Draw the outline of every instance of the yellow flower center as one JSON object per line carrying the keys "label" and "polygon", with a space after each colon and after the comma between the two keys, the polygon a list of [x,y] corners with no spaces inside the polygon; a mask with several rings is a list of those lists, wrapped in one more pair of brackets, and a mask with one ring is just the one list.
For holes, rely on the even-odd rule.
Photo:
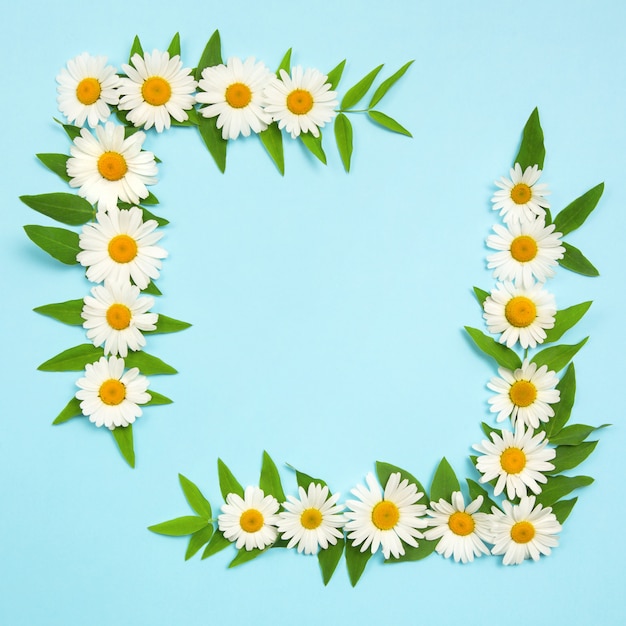
{"label": "yellow flower center", "polygon": [[289,93],[287,97],[287,107],[292,114],[299,115],[303,115],[309,112],[313,107],[314,102],[312,94],[309,91],[301,89],[296,89]]}
{"label": "yellow flower center", "polygon": [[532,191],[531,187],[524,183],[518,183],[511,189],[510,196],[511,198],[516,204],[521,205],[525,204],[531,199],[532,195]]}
{"label": "yellow flower center", "polygon": [[98,158],[97,165],[97,169],[102,177],[110,181],[117,181],[124,177],[128,170],[128,167],[124,156],[117,152],[111,151],[106,151]]}
{"label": "yellow flower center", "polygon": [[393,502],[384,500],[375,505],[373,509],[371,518],[374,525],[381,530],[389,530],[395,527],[399,520],[400,514],[398,507]]}
{"label": "yellow flower center", "polygon": [[537,397],[537,390],[534,384],[525,380],[518,380],[512,384],[509,390],[509,398],[513,404],[519,407],[527,407],[533,404]]}
{"label": "yellow flower center", "polygon": [[523,470],[526,464],[526,454],[520,449],[515,447],[511,447],[506,449],[501,453],[500,462],[502,469],[509,474],[518,474]]}
{"label": "yellow flower center", "polygon": [[517,543],[521,543],[521,544],[530,542],[534,538],[535,534],[535,528],[532,523],[525,521],[521,521],[513,525],[510,532],[511,539]]}
{"label": "yellow flower center", "polygon": [[458,511],[449,516],[448,525],[453,533],[460,536],[466,536],[472,533],[475,527],[475,522],[471,515],[465,512]]}
{"label": "yellow flower center", "polygon": [[95,78],[89,77],[81,80],[76,87],[76,96],[79,102],[84,105],[90,105],[95,103],[101,95],[101,86],[99,81]]}
{"label": "yellow flower center", "polygon": [[252,101],[252,93],[249,87],[243,83],[237,82],[228,86],[225,93],[226,102],[232,107],[237,109],[246,107]]}
{"label": "yellow flower center", "polygon": [[153,106],[159,106],[163,105],[169,101],[171,97],[172,91],[170,83],[160,76],[151,76],[144,81],[141,90],[144,101]]}
{"label": "yellow flower center", "polygon": [[524,296],[517,296],[510,299],[505,308],[505,316],[507,320],[512,326],[520,328],[527,327],[532,324],[536,318],[537,314],[536,306],[532,300]]}
{"label": "yellow flower center", "polygon": [[510,249],[511,255],[517,262],[527,262],[533,260],[536,256],[538,251],[538,247],[535,239],[527,235],[522,235],[513,239]]}
{"label": "yellow flower center", "polygon": [[106,319],[109,326],[116,330],[122,330],[129,327],[132,315],[130,310],[125,304],[115,303],[109,307],[106,313]]}
{"label": "yellow flower center", "polygon": [[304,528],[309,530],[313,530],[319,527],[322,523],[322,515],[319,509],[315,508],[310,508],[303,511],[300,520],[301,524]]}
{"label": "yellow flower center", "polygon": [[261,512],[256,509],[248,509],[241,514],[240,519],[240,525],[243,531],[250,533],[258,532],[264,526],[264,518]]}
{"label": "yellow flower center", "polygon": [[122,403],[126,396],[126,387],[119,379],[109,379],[104,382],[101,385],[98,393],[101,400],[104,404],[111,406],[115,406]]}
{"label": "yellow flower center", "polygon": [[136,241],[131,237],[125,234],[122,234],[115,236],[109,241],[108,248],[109,255],[112,260],[118,263],[127,263],[133,260],[137,256],[138,249]]}

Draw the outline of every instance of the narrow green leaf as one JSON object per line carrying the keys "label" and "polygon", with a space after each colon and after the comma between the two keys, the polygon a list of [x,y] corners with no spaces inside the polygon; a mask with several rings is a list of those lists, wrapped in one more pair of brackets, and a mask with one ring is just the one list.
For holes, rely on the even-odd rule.
{"label": "narrow green leaf", "polygon": [[570,363],[565,373],[555,388],[560,391],[560,398],[558,403],[553,406],[555,413],[554,415],[545,426],[546,437],[550,440],[559,433],[568,421],[570,417],[575,398],[576,388],[576,381],[574,364]]}
{"label": "narrow green leaf", "polygon": [[237,552],[237,554],[234,559],[229,563],[228,568],[233,568],[240,565],[251,561],[255,559],[267,550],[261,550],[257,548],[253,548],[252,550],[246,550],[244,547]]}
{"label": "narrow green leaf", "polygon": [[553,328],[546,330],[546,338],[543,343],[551,343],[559,340],[565,332],[574,326],[583,317],[590,307],[592,303],[590,300],[558,311],[555,316],[555,324]]}
{"label": "narrow green leaf", "polygon": [[137,352],[130,352],[125,359],[126,368],[138,367],[143,375],[176,374],[177,370],[160,359],[143,351]]}
{"label": "narrow green leaf", "polygon": [[494,501],[489,496],[488,492],[478,483],[470,479],[466,479],[468,486],[470,497],[472,501],[477,499],[479,496],[483,496],[483,501],[479,511],[487,514],[491,513],[491,507],[496,505]]}
{"label": "narrow green leaf", "polygon": [[404,562],[413,562],[421,560],[433,554],[440,539],[430,541],[423,539],[419,539],[417,548],[404,544],[405,554],[397,558],[393,557],[393,556],[385,560],[385,564],[390,564]]}
{"label": "narrow green leaf", "polygon": [[64,371],[79,371],[84,369],[86,364],[95,362],[104,354],[102,348],[97,348],[91,344],[82,344],[65,350],[40,365],[37,369],[41,371],[59,372]]}
{"label": "narrow green leaf", "polygon": [[345,545],[345,538],[340,538],[335,545],[329,545],[327,549],[321,549],[318,553],[318,560],[322,575],[324,586],[328,584],[334,573],[343,553]]}
{"label": "narrow green leaf", "polygon": [[36,225],[25,225],[24,229],[28,237],[37,245],[51,256],[65,264],[70,265],[77,264],[76,256],[80,251],[78,234],[72,231],[56,227],[51,227]]}
{"label": "narrow green leaf", "polygon": [[144,52],[138,36],[135,36],[131,48],[129,56],[129,64],[132,60],[132,58],[136,53],[143,57]]}
{"label": "narrow green leaf", "polygon": [[212,516],[212,510],[210,504],[203,495],[198,487],[190,480],[183,475],[179,473],[179,480],[181,487],[188,502],[192,509],[201,517],[210,520]]}
{"label": "narrow green leaf", "polygon": [[604,191],[604,183],[600,183],[572,202],[556,216],[554,221],[555,227],[555,231],[565,235],[579,228],[584,222],[597,205]]}
{"label": "narrow green leaf", "polygon": [[411,137],[413,137],[411,133],[394,119],[387,115],[379,111],[373,110],[368,111],[368,115],[374,122],[383,127],[396,133]]}
{"label": "narrow green leaf", "polygon": [[223,536],[222,532],[215,532],[212,537],[204,551],[201,558],[205,559],[221,551],[230,545],[231,545],[231,542]]}
{"label": "narrow green leaf", "polygon": [[430,500],[437,503],[441,498],[449,502],[454,491],[460,491],[460,484],[452,468],[444,456],[441,461],[434,475],[430,492]]}
{"label": "narrow green leaf", "polygon": [[284,502],[286,499],[282,486],[280,476],[276,465],[268,453],[264,451],[259,485],[266,495],[273,495],[279,502]]}
{"label": "narrow green leaf", "polygon": [[564,428],[557,434],[553,437],[549,439],[550,443],[554,445],[562,445],[575,446],[585,441],[590,434],[596,431],[610,426],[610,424],[603,424],[597,427],[581,424],[574,424]]}
{"label": "narrow green leaf", "polygon": [[289,48],[283,57],[277,69],[276,75],[279,79],[281,78],[280,71],[283,70],[288,74],[290,74],[291,66],[292,48]]}
{"label": "narrow green leaf", "polygon": [[363,573],[367,563],[372,555],[371,551],[368,549],[363,552],[361,552],[359,547],[355,547],[351,544],[347,543],[345,549],[345,556],[348,573],[351,584],[354,588]]}
{"label": "narrow green leaf", "polygon": [[514,163],[519,163],[523,171],[530,166],[538,165],[539,169],[543,169],[545,156],[544,137],[540,123],[538,110],[536,107],[531,114],[524,128],[522,139],[519,151],[515,159]]}
{"label": "narrow green leaf", "polygon": [[146,288],[142,290],[143,295],[144,294],[155,295],[162,295],[162,293],[159,289],[154,282],[150,282]]}
{"label": "narrow green leaf", "polygon": [[574,272],[585,276],[594,277],[599,276],[599,272],[588,259],[584,256],[580,250],[568,243],[562,242],[565,252],[563,258],[559,261],[559,265],[564,268]]}
{"label": "narrow green leaf", "polygon": [[[158,226],[162,227],[168,225],[170,222],[166,219],[156,215],[144,207],[140,205],[139,207],[143,214],[143,222],[145,223],[149,220],[153,220],[157,222]],[[120,209],[127,210],[136,205],[132,205],[127,203],[119,203],[118,206]]]}
{"label": "narrow green leaf", "polygon": [[341,109],[345,110],[354,107],[365,95],[370,88],[381,69],[384,66],[381,64],[366,75],[346,92],[341,102]]}
{"label": "narrow green leaf", "polygon": [[488,296],[490,295],[489,292],[475,286],[473,289],[477,299],[482,308],[484,308],[484,303]]}
{"label": "narrow green leaf", "polygon": [[227,140],[223,139],[221,130],[217,129],[216,122],[218,118],[206,118],[202,115],[199,119],[198,129],[204,142],[220,171],[224,173],[226,166]]}
{"label": "narrow green leaf", "polygon": [[191,535],[206,527],[207,523],[205,519],[195,516],[184,516],[147,527],[152,532],[163,535],[172,536],[180,536]]}
{"label": "narrow green leaf", "polygon": [[343,60],[327,74],[327,81],[330,85],[330,89],[332,90],[336,89],[339,83],[343,73],[346,63],[346,59]]}
{"label": "narrow green leaf", "polygon": [[335,119],[334,128],[335,137],[338,149],[346,173],[350,171],[350,166],[353,149],[353,134],[352,125],[348,118],[343,113],[339,113]]}
{"label": "narrow green leaf", "polygon": [[563,524],[570,514],[573,508],[576,503],[578,498],[574,498],[570,500],[561,501],[554,503],[551,508],[559,523]]}
{"label": "narrow green leaf", "polygon": [[33,209],[62,223],[75,226],[84,224],[95,217],[95,211],[91,204],[86,200],[76,195],[68,193],[48,193],[50,194],[30,195],[26,195],[20,196],[20,200]]}
{"label": "narrow green leaf", "polygon": [[110,431],[111,432],[120,452],[129,465],[133,468],[135,467],[135,456],[133,444],[133,436],[132,423],[125,427],[118,427]]}
{"label": "narrow green leaf", "polygon": [[277,122],[272,122],[263,132],[257,133],[267,152],[272,159],[282,176],[285,170],[284,161],[283,138],[282,132],[279,128]]}
{"label": "narrow green leaf", "polygon": [[503,344],[501,344],[491,337],[476,328],[465,326],[465,329],[472,339],[478,348],[488,356],[492,357],[499,365],[510,370],[514,370],[521,367],[521,360],[515,352]]}
{"label": "narrow green leaf", "polygon": [[371,109],[384,97],[389,90],[405,73],[413,62],[413,59],[404,65],[392,75],[381,83],[374,93],[368,108]]}
{"label": "narrow green leaf", "polygon": [[299,139],[308,150],[326,166],[327,162],[325,153],[322,147],[322,135],[320,130],[319,136],[315,137],[309,132],[300,134]]}
{"label": "narrow green leaf", "polygon": [[62,124],[63,128],[70,139],[72,141],[81,135],[81,128],[73,125],[67,124]]}
{"label": "narrow green leaf", "polygon": [[65,324],[76,326],[82,326],[84,320],[81,315],[84,302],[82,299],[78,299],[57,303],[49,304],[34,308],[33,311],[46,316],[51,317]]}
{"label": "narrow green leaf", "polygon": [[194,78],[197,82],[202,76],[202,72],[206,67],[210,67],[222,64],[221,49],[221,41],[219,31],[215,30],[205,47],[195,72]]}
{"label": "narrow green leaf", "polygon": [[320,479],[312,477],[296,470],[296,477],[298,486],[302,487],[306,492],[311,483],[319,484],[323,487],[328,485],[326,482]]}
{"label": "narrow green leaf", "polygon": [[236,494],[243,498],[244,494],[244,490],[240,483],[236,479],[230,470],[222,460],[218,458],[218,474],[221,492],[225,501],[229,493]]}
{"label": "narrow green leaf", "polygon": [[148,392],[151,397],[150,401],[149,401],[143,406],[158,405],[164,405],[173,403],[173,401],[169,398],[149,388]]}
{"label": "narrow green leaf", "polygon": [[[141,199],[140,204],[143,205],[147,205],[151,206],[159,204],[159,200],[158,199],[152,192],[148,192],[148,194],[145,198]],[[167,220],[165,220],[168,224]]]}
{"label": "narrow green leaf", "polygon": [[39,160],[51,171],[57,175],[66,182],[70,182],[70,178],[67,173],[67,162],[70,157],[68,155],[52,153],[41,153],[36,155]]}
{"label": "narrow green leaf", "polygon": [[172,333],[181,331],[191,327],[192,324],[179,320],[160,314],[159,315],[156,325],[156,329],[153,331],[144,331],[151,334],[157,334]]}
{"label": "narrow green leaf", "polygon": [[178,31],[174,36],[167,50],[169,54],[170,58],[171,58],[177,55],[179,56],[181,55],[180,36]]}
{"label": "narrow green leaf", "polygon": [[205,544],[207,544],[213,535],[214,529],[212,525],[209,525],[197,531],[191,536],[188,545],[185,556],[185,560],[187,560],[194,556]]}
{"label": "narrow green leaf", "polygon": [[499,436],[501,437],[503,432],[499,429],[491,427],[490,425],[484,422],[481,422],[481,428],[483,432],[487,437],[491,439],[491,433],[495,433]]}
{"label": "narrow green leaf", "polygon": [[77,398],[73,397],[55,419],[52,423],[53,425],[57,425],[68,421],[73,418],[78,417],[84,416],[80,407],[80,402]]}
{"label": "narrow green leaf", "polygon": [[562,345],[545,348],[534,356],[530,361],[536,363],[539,368],[545,364],[551,370],[558,372],[566,366],[587,341],[588,337],[574,345]]}
{"label": "narrow green leaf", "polygon": [[575,446],[556,446],[556,457],[552,462],[556,468],[549,473],[554,474],[558,474],[576,467],[586,459],[593,451],[597,445],[598,441],[584,442]]}
{"label": "narrow green leaf", "polygon": [[427,492],[421,482],[410,473],[403,469],[391,464],[384,462],[376,461],[376,471],[380,484],[385,487],[391,474],[399,472],[401,476],[401,480],[407,479],[410,484],[415,484],[419,492],[423,493],[426,497]]}
{"label": "narrow green leaf", "polygon": [[576,489],[588,486],[594,482],[594,479],[588,476],[577,476],[573,477],[565,476],[549,476],[546,485],[543,485],[541,493],[536,496],[536,501],[546,506],[551,506],[556,502]]}

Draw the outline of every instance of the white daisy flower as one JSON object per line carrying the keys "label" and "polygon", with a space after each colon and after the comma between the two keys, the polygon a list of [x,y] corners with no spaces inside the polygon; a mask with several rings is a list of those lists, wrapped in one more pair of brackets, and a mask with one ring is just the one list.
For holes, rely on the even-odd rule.
{"label": "white daisy flower", "polygon": [[503,283],[498,283],[496,287],[486,299],[484,305],[484,316],[489,332],[493,334],[502,333],[499,342],[505,343],[510,349],[518,340],[522,348],[534,348],[545,340],[546,336],[545,329],[550,329],[554,327],[556,310],[554,295],[543,289],[541,284],[536,284],[529,289],[518,288],[511,282],[507,281]]}
{"label": "white daisy flower", "polygon": [[317,554],[319,548],[327,549],[329,544],[335,545],[338,539],[343,537],[342,528],[346,520],[342,513],[345,507],[336,504],[340,494],[330,495],[328,487],[318,484],[310,483],[307,491],[299,486],[299,500],[288,495],[288,501],[282,505],[285,510],[279,513],[278,530],[282,538],[289,541],[287,548],[293,548],[297,543],[297,550],[306,554]]}
{"label": "white daisy flower", "polygon": [[133,351],[141,350],[146,342],[142,332],[156,330],[157,314],[148,312],[154,303],[154,298],[146,296],[140,297],[140,289],[129,282],[118,283],[107,280],[103,286],[99,285],[91,289],[92,296],[85,296],[81,315],[85,321],[82,326],[87,330],[87,337],[98,347],[104,345],[104,353],[127,357],[129,347]]}
{"label": "white daisy flower", "polygon": [[294,66],[291,76],[284,70],[280,70],[281,80],[274,81],[265,91],[265,98],[267,102],[265,109],[279,125],[280,130],[284,128],[295,138],[302,133],[311,132],[313,136],[319,137],[319,128],[332,120],[336,114],[335,108],[338,104],[335,93],[327,81],[327,76],[315,69],[310,69],[303,70],[301,66]]}
{"label": "white daisy flower", "polygon": [[497,394],[488,400],[491,412],[497,412],[497,422],[501,422],[510,416],[514,425],[520,423],[525,426],[535,429],[539,427],[540,422],[547,422],[554,414],[554,410],[550,405],[560,402],[560,391],[555,388],[559,381],[554,371],[548,371],[546,364],[539,367],[534,363],[530,363],[525,358],[521,367],[513,371],[503,368],[498,368],[499,378],[494,376],[486,386]]}
{"label": "white daisy flower", "polygon": [[131,59],[132,65],[123,64],[122,68],[128,77],[121,78],[119,110],[129,111],[126,118],[136,126],[143,126],[148,129],[154,126],[158,133],[170,127],[172,117],[180,123],[188,119],[188,110],[194,107],[196,82],[190,74],[191,68],[182,68],[182,63],[178,54],[170,58],[169,53],[155,50],[151,53],[145,53],[143,57],[135,53]]}
{"label": "white daisy flower", "polygon": [[79,379],[76,384],[80,389],[75,395],[77,399],[81,400],[80,407],[84,415],[88,416],[90,421],[99,427],[103,425],[112,430],[118,427],[125,427],[134,422],[136,418],[142,415],[142,409],[137,405],[149,402],[151,397],[146,391],[150,381],[144,376],[139,374],[139,368],[132,368],[124,373],[125,364],[123,358],[111,357],[102,357],[95,363],[86,365],[85,372],[85,377]]}
{"label": "white daisy flower", "polygon": [[127,210],[122,210],[114,207],[107,213],[99,213],[96,218],[97,222],[85,224],[79,238],[79,245],[82,250],[77,256],[77,261],[88,269],[86,273],[88,280],[98,283],[108,280],[118,283],[126,282],[130,279],[141,289],[145,289],[150,281],[160,277],[161,260],[167,256],[167,252],[162,248],[155,245],[161,238],[163,234],[156,231],[158,225],[155,220],[149,220],[144,223],[142,210],[134,206]]}
{"label": "white daisy flower", "polygon": [[490,541],[489,525],[490,521],[489,515],[478,512],[483,502],[483,497],[479,496],[466,507],[461,491],[454,491],[450,503],[441,498],[438,503],[432,502],[427,513],[432,519],[428,520],[428,525],[432,527],[424,533],[425,539],[432,541],[440,538],[435,550],[446,558],[453,557],[455,561],[465,563],[473,561],[474,557],[479,557],[483,554],[489,554],[489,550],[482,540]]}
{"label": "white daisy flower", "polygon": [[84,53],[68,61],[67,68],[62,69],[56,79],[59,84],[57,88],[58,95],[57,100],[59,109],[70,123],[83,126],[86,120],[91,128],[95,128],[98,124],[107,120],[110,115],[109,105],[114,105],[118,103],[119,95],[117,91],[120,81],[115,68],[107,64],[107,58],[103,56],[94,56]]}
{"label": "white daisy flower", "polygon": [[499,225],[494,225],[495,235],[490,235],[486,242],[487,246],[498,251],[494,254],[487,256],[488,268],[494,270],[495,279],[514,281],[523,287],[531,288],[535,281],[544,282],[555,274],[553,267],[558,266],[558,260],[564,257],[565,248],[561,244],[561,233],[554,233],[555,225],[551,224],[546,227],[543,218],[538,218],[530,222],[512,222],[507,229]]}
{"label": "white daisy flower", "polygon": [[505,500],[503,504],[504,512],[492,506],[491,527],[494,545],[491,554],[498,555],[504,554],[503,565],[518,564],[528,558],[538,561],[541,554],[549,556],[552,548],[559,546],[557,534],[563,529],[549,507],[544,508],[540,503],[535,508],[535,496],[522,497],[519,504],[514,505]]}
{"label": "white daisy flower", "polygon": [[510,171],[509,178],[502,177],[500,181],[495,181],[496,186],[501,189],[492,196],[493,210],[500,210],[500,214],[507,225],[516,222],[531,221],[538,217],[544,217],[546,208],[550,206],[544,196],[549,195],[546,184],[537,184],[542,172],[537,165],[528,166],[523,173],[520,164],[516,163]]}
{"label": "white daisy flower", "polygon": [[261,62],[257,62],[251,57],[242,62],[238,57],[228,58],[227,63],[203,69],[199,87],[202,91],[196,94],[197,102],[210,105],[198,110],[205,118],[217,117],[217,128],[222,130],[222,138],[227,139],[236,139],[240,134],[246,137],[252,132],[261,133],[272,121],[272,116],[263,109],[265,102],[263,96],[264,89],[276,81],[275,75]]}
{"label": "white daisy flower", "polygon": [[108,121],[105,126],[97,126],[95,138],[87,129],[82,129],[79,137],[74,138],[74,144],[70,150],[71,156],[67,162],[67,172],[71,179],[69,183],[72,188],[79,188],[78,194],[93,204],[98,203],[98,210],[105,211],[117,206],[118,201],[136,204],[149,195],[146,185],[156,184],[157,167],[153,153],[141,149],[146,134],[139,131],[124,139],[124,127]]}
{"label": "white daisy flower", "polygon": [[494,488],[494,495],[498,496],[503,492],[505,487],[509,499],[526,496],[528,487],[535,494],[541,493],[541,488],[538,483],[546,483],[547,479],[542,472],[554,470],[554,465],[548,462],[556,457],[555,449],[547,447],[548,442],[543,431],[534,435],[532,429],[525,430],[523,425],[518,425],[513,433],[506,430],[502,431],[501,436],[494,432],[490,433],[492,441],[484,440],[479,444],[473,445],[474,449],[483,455],[477,458],[476,467],[483,475],[479,482],[485,483],[497,478],[496,484]]}
{"label": "white daisy flower", "polygon": [[351,491],[359,500],[348,500],[346,504],[351,509],[344,514],[350,520],[344,525],[353,546],[361,546],[360,551],[363,552],[370,548],[373,555],[381,547],[385,559],[393,555],[396,559],[406,553],[402,541],[415,548],[419,545],[415,539],[424,537],[418,528],[425,528],[428,524],[422,517],[426,511],[426,506],[415,503],[425,495],[417,490],[417,486],[406,479],[400,480],[401,473],[397,472],[390,475],[383,494],[372,473],[366,475],[367,488],[359,485]]}
{"label": "white daisy flower", "polygon": [[218,517],[218,523],[219,529],[229,541],[236,542],[236,548],[240,549],[245,546],[247,551],[257,548],[262,550],[276,541],[277,531],[275,525],[279,518],[275,515],[279,508],[279,502],[271,495],[266,496],[260,488],[252,486],[247,486],[245,491],[243,500],[239,495],[233,493],[227,494],[226,503],[221,507],[222,513]]}

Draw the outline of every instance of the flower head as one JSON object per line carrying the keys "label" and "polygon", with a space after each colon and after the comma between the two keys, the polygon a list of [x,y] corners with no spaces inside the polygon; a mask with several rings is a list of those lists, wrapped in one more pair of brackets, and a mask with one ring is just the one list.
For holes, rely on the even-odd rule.
{"label": "flower head", "polygon": [[544,217],[545,209],[550,207],[549,203],[544,197],[549,194],[546,184],[537,184],[542,172],[537,165],[529,166],[523,172],[519,163],[515,163],[514,167],[510,171],[510,179],[504,177],[494,183],[501,189],[492,196],[493,210],[500,210],[500,214],[507,225],[516,222],[531,221],[538,217]]}
{"label": "flower head", "polygon": [[107,64],[107,58],[103,56],[93,57],[86,52],[68,61],[67,68],[62,69],[56,79],[58,83],[57,91],[58,95],[57,100],[59,109],[67,119],[71,123],[81,126],[87,121],[90,127],[94,128],[101,122],[105,122],[110,116],[110,106],[118,103],[119,95],[117,91],[120,81],[115,68]]}
{"label": "flower head", "polygon": [[85,372],[85,377],[79,379],[76,384],[81,389],[75,394],[80,403],[80,407],[84,415],[88,416],[90,421],[99,427],[103,425],[112,430],[118,427],[125,427],[134,422],[136,418],[142,415],[142,409],[137,405],[149,402],[151,397],[146,391],[150,381],[144,376],[139,374],[139,368],[132,368],[124,373],[125,364],[123,358],[112,357],[102,357],[95,363],[86,365]]}

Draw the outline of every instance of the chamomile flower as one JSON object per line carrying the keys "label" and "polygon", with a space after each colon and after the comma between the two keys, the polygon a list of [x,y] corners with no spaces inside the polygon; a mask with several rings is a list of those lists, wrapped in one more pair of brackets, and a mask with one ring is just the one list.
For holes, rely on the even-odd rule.
{"label": "chamomile flower", "polygon": [[275,75],[261,62],[257,62],[251,57],[242,62],[238,57],[228,58],[227,63],[205,68],[202,72],[202,77],[199,83],[200,92],[196,94],[196,100],[200,103],[209,105],[198,110],[205,118],[217,117],[216,127],[222,130],[222,138],[227,139],[235,139],[240,135],[249,136],[251,131],[258,133],[266,129],[273,119],[264,109],[263,90],[276,80]]}
{"label": "chamomile flower", "polygon": [[300,66],[294,66],[292,70],[291,76],[284,70],[280,70],[281,79],[274,82],[265,89],[265,98],[267,102],[265,109],[278,124],[280,129],[286,129],[294,139],[302,133],[310,132],[315,138],[320,136],[319,128],[332,120],[336,114],[335,108],[338,104],[336,97],[336,92],[331,90],[331,86],[327,81],[327,76],[315,69],[310,68],[305,70]]}
{"label": "chamomile flower", "polygon": [[93,57],[86,52],[68,61],[67,68],[62,69],[56,79],[58,84],[57,90],[58,94],[57,100],[60,112],[67,118],[68,122],[82,127],[86,121],[93,128],[110,117],[110,106],[118,103],[119,95],[117,89],[120,83],[115,68],[107,64],[107,58],[103,56]]}
{"label": "chamomile flower", "polygon": [[537,184],[542,172],[537,165],[529,166],[523,172],[519,163],[515,163],[514,167],[510,170],[509,179],[503,177],[494,183],[501,189],[492,196],[493,210],[500,210],[500,214],[507,225],[516,222],[531,221],[538,217],[544,217],[546,208],[550,206],[544,196],[549,195],[546,184]]}
{"label": "chamomile flower", "polygon": [[127,282],[130,278],[141,289],[145,289],[151,280],[160,277],[161,260],[167,256],[167,252],[155,244],[162,238],[162,232],[156,232],[158,224],[154,219],[143,222],[143,213],[138,207],[132,207],[128,210],[121,210],[114,206],[108,213],[98,213],[96,222],[85,224],[79,238],[79,244],[81,251],[77,256],[77,261],[87,269],[86,273],[88,280],[98,283],[108,280],[118,283]]}
{"label": "chamomile flower", "polygon": [[541,284],[536,284],[527,289],[519,288],[507,280],[503,283],[498,283],[496,287],[486,299],[484,305],[484,316],[489,332],[493,334],[501,333],[499,343],[505,343],[509,348],[519,341],[522,348],[534,348],[545,340],[546,336],[545,330],[553,328],[555,323],[556,306],[553,294],[543,289]]}
{"label": "chamomile flower", "polygon": [[406,479],[400,480],[400,472],[391,474],[386,484],[383,494],[373,475],[369,473],[366,477],[367,487],[359,485],[351,491],[359,500],[347,500],[348,509],[345,514],[348,520],[344,528],[349,532],[348,537],[355,547],[361,546],[360,551],[364,552],[369,548],[372,554],[381,549],[385,558],[392,556],[397,558],[405,554],[403,542],[413,547],[419,546],[415,538],[422,538],[423,534],[418,529],[427,527],[427,523],[423,518],[427,507],[421,504],[415,504],[425,495],[417,490],[417,486]]}
{"label": "chamomile flower", "polygon": [[558,534],[562,529],[550,506],[545,508],[540,504],[535,505],[535,496],[521,497],[519,504],[514,505],[505,500],[503,504],[504,512],[492,506],[491,529],[494,544],[491,554],[498,555],[504,554],[503,565],[518,564],[526,559],[531,558],[536,561],[543,555],[548,556],[553,548],[558,546]]}
{"label": "chamomile flower", "polygon": [[102,357],[95,363],[86,365],[84,377],[79,379],[76,384],[80,389],[75,395],[80,402],[80,407],[84,415],[88,416],[90,421],[99,427],[103,425],[112,430],[118,427],[125,427],[134,422],[136,418],[142,415],[142,411],[139,405],[149,402],[151,397],[146,391],[149,384],[148,379],[139,373],[139,368],[132,368],[124,372],[125,364],[123,358],[111,357]]}
{"label": "chamomile flower", "polygon": [[248,551],[257,548],[261,550],[275,541],[277,536],[277,530],[275,525],[278,521],[276,514],[279,508],[279,502],[271,495],[266,496],[260,488],[248,485],[245,490],[243,499],[237,494],[231,493],[227,494],[226,503],[221,508],[222,512],[218,517],[218,528],[230,542],[236,542],[236,549],[244,547]]}
{"label": "chamomile flower", "polygon": [[118,201],[136,204],[150,194],[145,186],[157,183],[157,168],[153,152],[141,150],[146,134],[138,131],[127,138],[124,137],[124,127],[108,121],[104,126],[97,126],[95,130],[96,137],[86,129],[82,129],[79,137],[74,138],[74,143],[70,150],[71,156],[67,162],[67,172],[70,177],[69,185],[73,188],[78,188],[78,194],[93,204],[98,203],[98,210],[105,211],[117,206]]}
{"label": "chamomile flower", "polygon": [[432,519],[426,520],[431,528],[424,533],[424,538],[430,541],[439,539],[435,550],[446,558],[453,557],[455,561],[465,563],[473,561],[474,557],[479,557],[483,554],[489,554],[489,550],[483,541],[490,541],[489,522],[489,515],[479,512],[484,497],[479,496],[466,507],[461,492],[455,491],[452,495],[450,503],[441,498],[438,503],[431,502],[427,515]]}
{"label": "chamomile flower", "polygon": [[547,479],[543,472],[554,470],[554,466],[550,461],[556,457],[555,449],[547,447],[548,442],[543,431],[535,434],[532,429],[525,430],[523,425],[518,425],[513,433],[504,429],[500,435],[495,432],[490,433],[492,441],[484,440],[472,447],[482,455],[477,458],[476,467],[483,475],[479,482],[485,483],[497,478],[494,495],[499,496],[505,489],[509,499],[526,496],[528,488],[535,494],[542,492],[539,483],[546,483]]}
{"label": "chamomile flower", "polygon": [[558,265],[558,260],[564,257],[565,248],[561,244],[561,233],[554,232],[555,225],[551,224],[546,227],[543,218],[538,218],[530,222],[514,222],[508,225],[508,229],[498,225],[494,225],[495,234],[488,237],[486,242],[487,246],[498,251],[494,254],[487,256],[488,268],[494,270],[495,279],[514,281],[519,285],[526,288],[531,288],[535,281],[543,282],[555,275],[554,267]]}
{"label": "chamomile flower", "polygon": [[180,123],[188,119],[188,111],[194,106],[196,82],[190,74],[191,68],[183,68],[179,55],[170,58],[169,53],[155,50],[151,53],[145,53],[143,57],[135,53],[131,59],[132,65],[123,64],[122,68],[128,77],[121,78],[119,110],[128,111],[127,118],[136,126],[143,126],[148,129],[154,126],[157,132],[170,128],[172,117]]}
{"label": "chamomile flower", "polygon": [[82,326],[87,330],[87,337],[97,346],[104,346],[104,353],[126,357],[129,349],[136,351],[143,348],[145,341],[142,331],[156,330],[157,314],[148,312],[154,303],[154,298],[140,295],[140,289],[129,282],[117,282],[105,281],[105,285],[99,285],[92,288],[91,295],[84,298],[84,304],[81,315],[85,321]]}
{"label": "chamomile flower", "polygon": [[554,371],[548,371],[547,365],[538,366],[525,359],[521,367],[513,371],[503,368],[498,368],[499,378],[494,376],[486,386],[497,394],[488,400],[491,412],[497,412],[496,422],[501,422],[510,416],[514,425],[520,423],[525,426],[535,429],[539,427],[540,422],[547,422],[554,414],[554,410],[550,405],[560,402],[560,391],[555,388],[559,381]]}
{"label": "chamomile flower", "polygon": [[284,511],[280,512],[277,527],[282,539],[289,540],[287,548],[293,548],[297,543],[297,550],[306,554],[317,554],[319,549],[326,549],[330,545],[335,545],[338,539],[343,537],[342,527],[346,521],[342,513],[345,507],[336,504],[340,494],[330,495],[328,487],[318,484],[310,483],[306,492],[303,487],[299,487],[299,499],[287,495],[288,502],[283,503]]}

